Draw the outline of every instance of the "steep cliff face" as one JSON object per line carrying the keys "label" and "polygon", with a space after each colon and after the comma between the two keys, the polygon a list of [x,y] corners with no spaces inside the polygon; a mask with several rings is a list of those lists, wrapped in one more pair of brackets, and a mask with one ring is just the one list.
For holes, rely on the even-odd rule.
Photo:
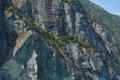
{"label": "steep cliff face", "polygon": [[6,44],[7,46],[6,41],[4,28],[5,26],[4,23],[4,19],[3,21],[4,17],[4,10],[3,9],[4,7],[2,3],[2,0],[0,0],[0,37],[1,35],[0,41],[0,45],[1,43],[0,48],[0,52],[1,56],[0,57],[0,62],[2,60],[6,52],[7,48],[7,47]]}
{"label": "steep cliff face", "polygon": [[[19,1],[13,0],[9,0],[9,7],[7,4],[5,9],[1,8],[0,15],[3,22],[0,23],[5,27],[1,27],[1,36],[0,40],[1,44],[7,46],[0,46],[1,58],[2,59],[5,53],[5,56],[0,67],[0,80],[120,80],[120,67],[118,57],[113,53],[115,49],[111,50],[108,44],[113,42],[113,39],[108,30],[104,27],[98,24],[91,23],[89,18],[87,17],[87,13],[84,8],[81,4],[79,0],[74,1],[72,0],[17,0]],[[7,52],[4,52],[8,49],[5,48],[9,47]],[[3,44],[3,38],[5,42]]]}

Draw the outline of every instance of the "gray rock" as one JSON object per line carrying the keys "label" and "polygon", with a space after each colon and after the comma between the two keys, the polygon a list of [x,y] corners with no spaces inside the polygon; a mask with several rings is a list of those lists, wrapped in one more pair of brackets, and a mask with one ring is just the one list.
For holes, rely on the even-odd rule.
{"label": "gray rock", "polygon": [[[81,79],[90,80],[120,80],[119,77],[119,73],[120,69],[119,62],[116,58],[114,54],[111,52],[115,50],[115,49],[111,51],[110,47],[109,49],[109,44],[113,41],[111,36],[108,30],[103,27],[105,26],[96,25],[92,25],[89,21],[88,17],[86,17],[86,13],[84,9],[84,8],[79,1],[80,0],[70,1],[70,0],[67,2],[60,0],[11,0],[11,3],[15,5],[17,4],[18,9],[20,10],[13,10],[9,12],[8,13],[8,14],[4,16],[4,11],[2,8],[1,0],[0,1],[0,22],[1,20],[0,27],[0,45],[0,51],[1,57],[0,55],[0,60],[4,59],[1,66],[0,67],[0,79],[3,80],[77,80]],[[6,52],[6,51],[9,46],[8,52]],[[49,34],[50,31],[53,34]],[[7,54],[6,56],[4,55]]]}

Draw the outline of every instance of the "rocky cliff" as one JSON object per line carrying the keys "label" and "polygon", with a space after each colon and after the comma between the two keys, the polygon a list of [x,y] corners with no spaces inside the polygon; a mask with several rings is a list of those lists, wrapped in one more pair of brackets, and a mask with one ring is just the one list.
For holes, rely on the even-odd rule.
{"label": "rocky cliff", "polygon": [[83,5],[80,0],[10,0],[6,1],[0,0],[0,45],[0,55],[1,53],[0,60],[0,80],[120,80],[120,68],[118,51],[118,47],[111,48],[110,44],[114,43],[115,39],[113,41],[113,36],[108,29],[99,23],[93,23],[89,17],[88,18],[88,13]]}
{"label": "rocky cliff", "polygon": [[4,46],[0,46],[0,53],[1,55],[0,60],[2,60],[2,56],[3,57],[6,50],[6,46],[7,48],[6,43],[5,33],[3,32],[5,32],[4,29],[4,21],[3,20],[4,16],[4,12],[3,8],[2,1],[0,1],[0,18],[1,16],[0,23],[0,34],[1,38],[0,39],[0,44]]}

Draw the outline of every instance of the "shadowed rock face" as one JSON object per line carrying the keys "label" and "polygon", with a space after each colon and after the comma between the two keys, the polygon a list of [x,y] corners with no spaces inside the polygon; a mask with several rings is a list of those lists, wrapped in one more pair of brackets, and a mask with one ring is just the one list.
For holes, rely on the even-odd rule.
{"label": "shadowed rock face", "polygon": [[0,45],[0,60],[2,60],[2,64],[0,67],[0,80],[120,80],[120,76],[119,75],[120,71],[119,62],[114,52],[119,48],[116,47],[111,49],[109,45],[113,43],[112,37],[108,30],[99,24],[91,23],[89,19],[86,15],[88,14],[84,8],[78,0],[72,1],[74,0],[67,0],[69,1],[61,0],[9,0],[10,7],[8,7],[4,10],[1,1],[0,4]]}
{"label": "shadowed rock face", "polygon": [[4,6],[2,0],[0,0],[0,56],[1,54],[0,58],[0,62],[2,60],[6,53],[7,47],[5,35],[5,30],[4,29],[5,25],[4,20]]}

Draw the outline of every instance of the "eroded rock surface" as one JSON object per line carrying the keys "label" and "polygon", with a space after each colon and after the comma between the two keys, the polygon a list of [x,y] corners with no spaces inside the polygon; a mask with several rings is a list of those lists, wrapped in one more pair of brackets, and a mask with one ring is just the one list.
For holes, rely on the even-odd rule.
{"label": "eroded rock surface", "polygon": [[114,43],[115,39],[113,37],[105,27],[99,24],[91,23],[86,15],[88,14],[82,5],[79,0],[37,0],[9,0],[10,7],[6,6],[6,9],[2,8],[2,4],[1,0],[0,1],[0,38],[0,55],[1,53],[0,59],[2,62],[0,66],[0,80],[120,80],[120,67],[118,57],[116,57],[115,51],[119,52],[118,51],[118,47],[110,48],[110,44]]}

